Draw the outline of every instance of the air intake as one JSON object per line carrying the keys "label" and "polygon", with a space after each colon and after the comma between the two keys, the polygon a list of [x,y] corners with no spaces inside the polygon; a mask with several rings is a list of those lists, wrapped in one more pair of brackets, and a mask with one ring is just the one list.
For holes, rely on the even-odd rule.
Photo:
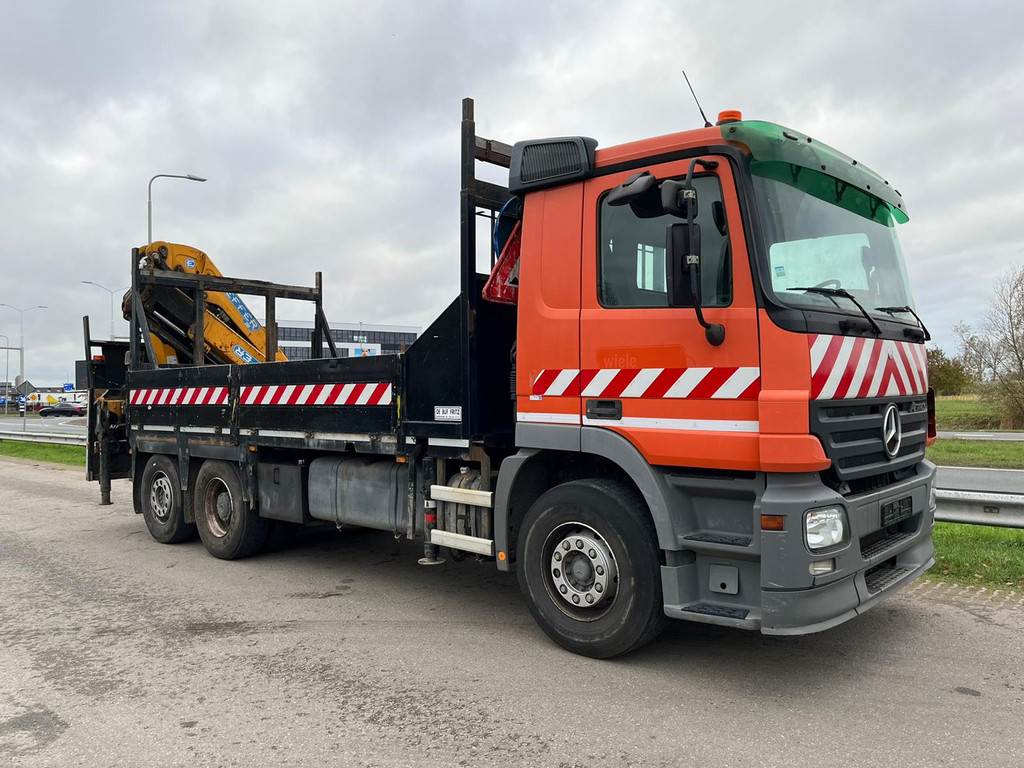
{"label": "air intake", "polygon": [[512,150],[509,180],[509,190],[512,194],[535,190],[589,177],[593,171],[597,140],[585,137],[564,137],[548,139],[517,142]]}

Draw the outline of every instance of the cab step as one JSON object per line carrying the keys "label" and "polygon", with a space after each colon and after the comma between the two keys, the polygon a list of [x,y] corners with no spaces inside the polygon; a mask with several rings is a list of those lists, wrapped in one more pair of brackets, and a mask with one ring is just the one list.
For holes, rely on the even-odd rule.
{"label": "cab step", "polygon": [[673,618],[725,626],[756,630],[761,627],[761,616],[760,611],[749,607],[701,601],[679,605],[666,605],[664,610],[666,615]]}
{"label": "cab step", "polygon": [[698,532],[683,537],[685,541],[690,541],[702,543],[717,544],[738,547],[749,547],[753,538],[749,535],[706,532]]}

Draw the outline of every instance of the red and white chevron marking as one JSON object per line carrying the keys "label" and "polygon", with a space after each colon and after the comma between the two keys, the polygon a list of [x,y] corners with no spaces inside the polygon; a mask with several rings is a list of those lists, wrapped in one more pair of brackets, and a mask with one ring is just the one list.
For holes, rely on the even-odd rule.
{"label": "red and white chevron marking", "polygon": [[543,369],[532,384],[532,396],[537,397],[564,396],[580,396],[588,398],[696,399],[710,399],[749,400],[756,399],[760,391],[760,369],[756,367],[694,367],[684,368],[582,369]]}
{"label": "red and white chevron marking", "polygon": [[866,398],[926,393],[928,388],[927,355],[923,344],[901,341],[826,335],[822,334],[808,336],[812,380],[811,397],[820,400]]}
{"label": "red and white chevron marking", "polygon": [[354,383],[242,386],[240,393],[240,404],[244,406],[266,406],[273,405],[286,406],[352,405],[381,406],[390,405],[392,401],[392,384],[387,382],[371,382],[369,383]]}
{"label": "red and white chevron marking", "polygon": [[229,391],[228,387],[188,387],[144,389],[135,389],[131,391],[129,401],[131,405],[193,406],[206,405],[218,406],[227,404],[229,399]]}

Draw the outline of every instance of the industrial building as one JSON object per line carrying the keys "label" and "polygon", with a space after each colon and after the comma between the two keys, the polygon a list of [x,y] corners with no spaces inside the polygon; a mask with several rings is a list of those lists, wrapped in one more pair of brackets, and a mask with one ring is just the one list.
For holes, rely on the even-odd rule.
{"label": "industrial building", "polygon": [[[341,357],[369,356],[402,352],[416,339],[420,331],[418,327],[361,323],[330,323],[331,335]],[[313,321],[300,321],[278,320],[278,340],[280,348],[290,360],[310,359]]]}

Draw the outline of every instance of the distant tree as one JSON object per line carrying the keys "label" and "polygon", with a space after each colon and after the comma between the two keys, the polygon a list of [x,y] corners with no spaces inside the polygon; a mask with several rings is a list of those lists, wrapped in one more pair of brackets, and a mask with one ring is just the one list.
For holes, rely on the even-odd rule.
{"label": "distant tree", "polygon": [[961,363],[972,382],[981,385],[991,381],[991,372],[988,367],[986,345],[984,339],[973,331],[967,323],[961,322],[953,326],[953,331],[957,335],[960,352],[957,358]]}
{"label": "distant tree", "polygon": [[941,348],[935,347],[927,350],[928,362],[929,383],[938,395],[959,395],[970,389],[973,382],[963,362],[958,358],[949,358]]}
{"label": "distant tree", "polygon": [[964,323],[956,327],[967,369],[978,371],[983,381],[989,382],[1003,409],[1006,426],[1017,427],[1024,425],[1024,266],[1013,267],[1001,277],[994,291],[990,307],[981,331],[976,333]]}

